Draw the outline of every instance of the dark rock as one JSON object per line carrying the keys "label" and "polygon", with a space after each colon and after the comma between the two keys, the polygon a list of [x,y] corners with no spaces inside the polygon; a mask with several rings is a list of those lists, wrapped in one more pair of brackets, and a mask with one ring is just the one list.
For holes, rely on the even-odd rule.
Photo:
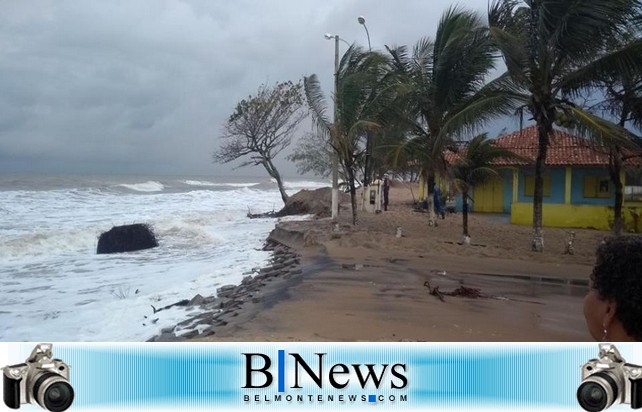
{"label": "dark rock", "polygon": [[97,250],[97,254],[117,253],[147,249],[157,247],[158,243],[151,227],[145,224],[131,224],[133,225],[115,226],[110,230],[101,234],[98,241]]}
{"label": "dark rock", "polygon": [[235,285],[226,285],[219,288],[218,288],[216,292],[219,297],[224,297],[228,295],[234,291],[236,287]]}
{"label": "dark rock", "polygon": [[174,333],[161,333],[161,335],[157,337],[155,341],[158,342],[170,342],[177,341],[178,339]]}
{"label": "dark rock", "polygon": [[205,299],[202,295],[198,294],[197,294],[189,301],[189,305],[191,306],[198,305],[202,305],[205,300]]}
{"label": "dark rock", "polygon": [[187,339],[195,337],[199,335],[199,332],[196,330],[192,330],[179,336],[180,338]]}
{"label": "dark rock", "polygon": [[190,318],[185,320],[184,320],[178,323],[177,326],[184,327],[190,325],[197,320],[194,319],[196,318]]}
{"label": "dark rock", "polygon": [[215,296],[205,297],[202,303],[202,305],[209,305],[217,303],[218,299],[219,298]]}

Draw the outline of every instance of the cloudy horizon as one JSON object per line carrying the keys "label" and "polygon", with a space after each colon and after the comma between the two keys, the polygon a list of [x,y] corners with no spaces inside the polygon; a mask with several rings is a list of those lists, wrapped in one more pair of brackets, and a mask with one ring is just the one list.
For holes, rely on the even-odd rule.
{"label": "cloudy horizon", "polygon": [[[211,155],[217,148],[221,127],[238,100],[255,92],[259,85],[291,80],[296,82],[306,75],[317,73],[328,98],[332,87],[334,43],[323,38],[325,32],[338,34],[347,41],[367,47],[366,34],[356,17],[364,15],[369,30],[373,49],[383,49],[384,45],[412,45],[423,36],[433,36],[442,12],[454,2],[449,0],[392,2],[359,0],[348,2],[339,0],[262,2],[258,1],[214,2],[204,0],[76,1],[28,1],[11,0],[3,3],[0,27],[0,172],[230,175],[233,166],[212,163]],[[462,4],[485,15],[488,0],[472,0]],[[295,176],[296,168],[281,156],[277,163],[284,175]],[[244,168],[234,174],[260,175],[264,172],[255,168]]]}

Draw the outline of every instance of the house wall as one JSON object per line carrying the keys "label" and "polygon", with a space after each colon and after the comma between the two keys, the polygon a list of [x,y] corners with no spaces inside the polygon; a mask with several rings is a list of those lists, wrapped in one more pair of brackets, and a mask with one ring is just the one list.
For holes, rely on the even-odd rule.
{"label": "house wall", "polygon": [[[589,228],[601,230],[612,230],[614,214],[613,208],[614,200],[614,187],[609,181],[609,192],[608,197],[599,198],[595,197],[585,197],[584,184],[586,177],[608,178],[608,170],[603,167],[568,167],[568,168],[551,169],[552,182],[550,198],[543,205],[543,225],[547,227],[578,228]],[[627,202],[623,206],[624,231],[642,233],[642,203]],[[511,209],[511,223],[532,225],[533,213],[532,197],[520,196],[519,201],[512,204]],[[523,182],[520,182],[520,189],[523,196]],[[560,188],[564,188],[561,196]],[[520,174],[520,181],[524,174]]]}
{"label": "house wall", "polygon": [[[606,205],[611,206],[614,204],[615,196],[615,190],[614,186],[610,181],[608,170],[605,168],[597,168],[573,168],[572,173],[571,203],[577,205]],[[584,179],[589,176],[597,177],[609,179],[609,186],[610,196],[606,198],[588,198],[584,197]]]}
{"label": "house wall", "polygon": [[[510,213],[513,200],[513,189],[512,182],[513,178],[512,169],[502,169],[498,170],[499,176],[502,180],[504,189],[502,197],[503,201],[503,208],[502,213]],[[458,193],[455,198],[455,208],[457,212],[461,212],[463,209],[463,201],[461,193]],[[477,188],[472,188],[469,194],[473,199],[475,195],[475,190],[485,190],[484,185]],[[475,212],[475,206],[473,201],[469,200],[469,211]]]}
{"label": "house wall", "polygon": [[[551,180],[551,189],[550,196],[544,196],[543,201],[544,204],[565,204],[566,168],[560,167],[556,168],[549,168],[545,171],[544,176],[550,176]],[[533,196],[529,196],[525,195],[525,176],[535,176],[535,168],[519,169],[518,196],[518,203],[533,203]]]}
{"label": "house wall", "polygon": [[[575,228],[591,228],[601,230],[611,230],[613,223],[614,186],[609,182],[609,196],[604,198],[590,197],[585,197],[584,188],[584,182],[586,177],[608,178],[608,170],[603,167],[560,167],[548,169],[544,174],[551,177],[551,194],[543,198],[543,226],[548,227]],[[504,185],[504,213],[511,213],[511,223],[527,225],[532,225],[533,217],[533,197],[524,195],[525,176],[534,176],[534,170],[530,168],[519,170],[504,169],[500,172]],[[642,202],[624,202],[623,209],[624,231],[642,233]],[[457,210],[462,211],[461,194],[457,199]],[[475,212],[475,205],[471,203],[471,211]],[[516,176],[518,181],[513,181]]]}
{"label": "house wall", "polygon": [[504,180],[504,208],[503,213],[510,213],[513,200],[513,173],[512,169],[505,169],[500,171],[501,174]]}
{"label": "house wall", "polygon": [[[613,207],[594,205],[548,204],[543,204],[543,226],[548,227],[575,228],[585,228],[603,230],[611,230],[613,222]],[[623,207],[624,230],[628,232],[642,233],[642,204],[638,203],[627,203]],[[532,225],[533,215],[533,205],[525,203],[514,203],[511,208],[511,223],[527,225]]]}

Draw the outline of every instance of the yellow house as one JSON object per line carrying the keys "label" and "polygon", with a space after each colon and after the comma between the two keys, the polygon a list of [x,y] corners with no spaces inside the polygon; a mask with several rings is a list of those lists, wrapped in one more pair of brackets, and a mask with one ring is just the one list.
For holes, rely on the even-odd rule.
{"label": "yellow house", "polygon": [[[547,156],[544,177],[543,220],[544,226],[554,227],[611,229],[613,221],[614,187],[610,179],[608,170],[609,160],[608,149],[586,139],[556,130],[551,138]],[[533,126],[498,138],[495,143],[531,161],[532,162],[500,161],[497,165],[506,167],[498,177],[483,185],[473,189],[473,201],[472,210],[476,212],[510,213],[511,223],[532,225],[533,214],[534,166],[538,145],[537,127]],[[627,185],[627,179],[624,171],[620,177],[625,188],[623,210],[624,228],[628,231],[642,232],[642,187],[634,184]],[[625,165],[639,167],[642,163],[642,157],[633,156],[625,160]]]}

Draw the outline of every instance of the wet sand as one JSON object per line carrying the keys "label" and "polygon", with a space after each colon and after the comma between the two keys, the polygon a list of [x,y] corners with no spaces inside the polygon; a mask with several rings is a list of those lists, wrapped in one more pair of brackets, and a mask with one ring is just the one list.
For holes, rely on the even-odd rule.
{"label": "wet sand", "polygon": [[[576,230],[575,255],[563,254],[567,231],[562,229],[545,229],[546,251],[540,255],[529,251],[531,228],[507,224],[503,216],[471,215],[472,244],[467,246],[457,244],[461,239],[461,215],[449,215],[435,227],[429,227],[427,215],[411,211],[410,194],[403,186],[393,189],[391,211],[377,215],[360,214],[358,226],[349,225],[349,208],[342,212],[339,232],[329,220],[281,223],[273,236],[302,255],[302,275],[286,280],[275,280],[264,289],[262,302],[246,304],[213,335],[199,340],[272,341],[590,341],[584,322],[582,307],[594,258],[595,247],[609,233],[587,230]],[[485,298],[446,297],[444,303],[428,292],[425,281],[445,293],[462,285],[479,289]],[[400,225],[405,236],[398,238],[394,234]]]}

